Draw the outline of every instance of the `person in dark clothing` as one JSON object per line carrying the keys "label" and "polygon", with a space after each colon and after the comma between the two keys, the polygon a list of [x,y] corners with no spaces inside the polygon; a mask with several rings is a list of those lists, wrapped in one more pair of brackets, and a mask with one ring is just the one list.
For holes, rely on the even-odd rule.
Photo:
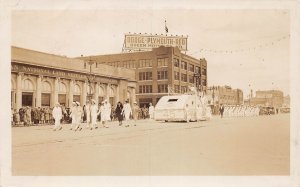
{"label": "person in dark clothing", "polygon": [[225,106],[221,105],[219,110],[221,115],[221,118],[223,118],[224,107]]}
{"label": "person in dark clothing", "polygon": [[119,122],[119,126],[123,125],[122,124],[123,118],[123,114],[122,109],[123,111],[123,106],[121,102],[119,102],[118,101],[117,106],[115,110],[115,114]]}

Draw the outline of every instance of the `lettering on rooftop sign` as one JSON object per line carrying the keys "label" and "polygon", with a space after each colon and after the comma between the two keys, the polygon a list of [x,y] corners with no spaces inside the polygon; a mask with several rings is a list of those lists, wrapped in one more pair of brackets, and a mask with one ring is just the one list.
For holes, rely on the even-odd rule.
{"label": "lettering on rooftop sign", "polygon": [[157,48],[161,46],[170,47],[177,47],[182,51],[187,51],[187,37],[183,36],[170,36],[156,35],[152,35],[132,34],[125,34],[125,44],[124,49],[131,50],[136,50],[143,49],[147,50],[148,49]]}

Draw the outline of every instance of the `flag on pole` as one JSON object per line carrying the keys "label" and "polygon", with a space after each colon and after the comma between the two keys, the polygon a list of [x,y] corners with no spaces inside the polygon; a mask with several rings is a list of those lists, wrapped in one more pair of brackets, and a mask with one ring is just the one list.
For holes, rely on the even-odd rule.
{"label": "flag on pole", "polygon": [[166,33],[168,33],[168,29],[166,25],[166,19],[165,22],[165,29]]}

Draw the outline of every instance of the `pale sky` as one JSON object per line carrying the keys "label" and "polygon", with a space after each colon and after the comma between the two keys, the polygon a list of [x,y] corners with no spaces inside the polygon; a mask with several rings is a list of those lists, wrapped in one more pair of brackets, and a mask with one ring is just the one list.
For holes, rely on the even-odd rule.
{"label": "pale sky", "polygon": [[251,89],[255,90],[281,89],[285,95],[290,93],[289,78],[290,53],[289,41],[290,27],[289,12],[280,10],[158,10],[154,9],[142,10],[92,10],[48,11],[43,10],[35,11],[12,11],[12,45],[49,53],[71,57],[106,54],[121,53],[125,33],[149,33],[158,34],[165,33],[164,26],[165,18],[170,35],[188,35],[188,54],[196,58],[206,58],[208,65],[208,86],[219,85],[228,85],[234,88],[243,89],[245,98]]}

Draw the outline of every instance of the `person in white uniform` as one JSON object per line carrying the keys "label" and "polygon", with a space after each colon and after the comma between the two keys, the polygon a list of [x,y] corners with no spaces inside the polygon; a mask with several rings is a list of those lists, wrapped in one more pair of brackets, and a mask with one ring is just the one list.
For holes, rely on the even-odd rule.
{"label": "person in white uniform", "polygon": [[71,125],[71,126],[70,130],[74,130],[72,129],[76,126],[77,122],[76,119],[77,111],[76,102],[73,102],[71,107],[70,110],[70,115],[72,120]]}
{"label": "person in white uniform", "polygon": [[123,106],[123,113],[125,117],[124,121],[125,121],[126,124],[125,127],[129,127],[129,125],[130,115],[132,114],[132,110],[128,100],[126,100],[124,105]]}
{"label": "person in white uniform", "polygon": [[149,103],[149,117],[151,120],[154,119],[154,111],[155,109],[153,105],[151,104],[153,103]]}
{"label": "person in white uniform", "polygon": [[60,121],[62,118],[62,110],[59,103],[56,103],[55,107],[53,108],[52,115],[55,121],[55,125],[53,130],[56,131],[57,129],[59,130],[63,129],[62,128]]}
{"label": "person in white uniform", "polygon": [[106,117],[107,119],[106,114],[107,116],[104,104],[104,102],[101,102],[100,109],[99,107],[98,116],[100,113],[100,120],[102,121],[100,121],[103,127],[108,128],[108,126],[106,126]]}
{"label": "person in white uniform", "polygon": [[91,107],[90,105],[91,120],[91,131],[94,127],[96,129],[98,128],[97,123],[98,110],[98,106],[96,104],[95,100],[90,101],[92,102]]}
{"label": "person in white uniform", "polygon": [[75,131],[79,130],[80,132],[82,129],[83,128],[79,126],[81,126],[81,122],[83,114],[83,109],[81,107],[79,102],[76,102],[76,109],[75,120],[76,118],[75,123],[78,125],[75,127]]}
{"label": "person in white uniform", "polygon": [[104,107],[105,117],[105,121],[111,121],[111,105],[106,99],[104,102]]}
{"label": "person in white uniform", "polygon": [[86,123],[86,128],[90,128],[91,126],[91,113],[90,109],[91,105],[89,101],[87,101],[85,107],[86,117],[86,121],[87,125]]}

